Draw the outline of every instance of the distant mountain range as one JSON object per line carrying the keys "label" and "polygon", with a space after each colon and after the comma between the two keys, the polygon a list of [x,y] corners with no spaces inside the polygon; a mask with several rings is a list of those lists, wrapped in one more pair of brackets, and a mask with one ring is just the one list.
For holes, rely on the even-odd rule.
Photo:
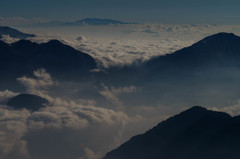
{"label": "distant mountain range", "polygon": [[31,37],[35,37],[37,35],[31,34],[29,34],[21,32],[13,28],[12,28],[5,26],[0,26],[0,39],[1,39],[3,35],[7,35],[13,38],[24,39]]}
{"label": "distant mountain range", "polygon": [[128,24],[137,24],[135,23],[126,22],[110,19],[93,18],[86,18],[84,19],[83,19],[71,22],[52,21],[44,23],[38,24],[36,25],[39,26],[75,26],[90,25],[94,26],[107,25],[111,25]]}
{"label": "distant mountain range", "polygon": [[65,25],[103,25],[118,24],[131,24],[133,23],[119,21],[110,19],[106,19],[94,18],[87,18],[73,22],[65,23],[62,24]]}
{"label": "distant mountain range", "polygon": [[211,111],[201,107],[197,106],[189,109],[160,123],[155,127],[146,132],[146,133],[135,136],[118,148],[108,153],[103,159],[204,159],[235,159],[239,158],[240,145],[239,147],[240,139],[240,116],[232,117],[226,113]]}

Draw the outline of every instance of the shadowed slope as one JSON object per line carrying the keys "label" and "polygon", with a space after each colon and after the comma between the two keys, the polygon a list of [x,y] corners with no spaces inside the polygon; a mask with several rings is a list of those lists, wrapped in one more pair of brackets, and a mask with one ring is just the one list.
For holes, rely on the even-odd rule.
{"label": "shadowed slope", "polygon": [[196,106],[187,110],[160,123],[155,127],[143,134],[135,136],[118,148],[108,153],[103,159],[194,159],[211,159],[215,158],[222,159],[237,159],[239,156],[240,145],[239,147],[240,137],[240,117],[232,117],[225,113],[212,111],[206,109],[198,106]]}
{"label": "shadowed slope", "polygon": [[0,73],[8,77],[15,78],[25,74],[29,74],[35,70],[40,68],[44,68],[50,73],[54,76],[67,79],[83,78],[89,75],[90,70],[97,68],[96,61],[89,55],[76,50],[69,46],[64,44],[57,40],[52,40],[46,43],[40,44],[36,43],[26,40],[21,40],[17,42],[10,45],[0,41],[0,51],[1,49],[0,58]]}

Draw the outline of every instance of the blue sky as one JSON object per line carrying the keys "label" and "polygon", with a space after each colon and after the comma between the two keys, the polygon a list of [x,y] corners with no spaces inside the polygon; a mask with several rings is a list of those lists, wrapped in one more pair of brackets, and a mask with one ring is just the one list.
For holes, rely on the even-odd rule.
{"label": "blue sky", "polygon": [[28,18],[35,17],[56,20],[75,20],[87,17],[109,18],[128,21],[147,22],[177,23],[203,23],[226,24],[240,24],[240,1],[238,0],[20,0],[1,0],[0,11],[0,17],[6,17],[19,16]]}

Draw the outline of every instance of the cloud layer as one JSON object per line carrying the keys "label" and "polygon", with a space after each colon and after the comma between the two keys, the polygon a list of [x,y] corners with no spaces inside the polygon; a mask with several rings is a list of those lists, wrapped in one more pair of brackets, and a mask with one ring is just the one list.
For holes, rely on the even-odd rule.
{"label": "cloud layer", "polygon": [[[77,159],[95,159],[100,157],[132,136],[142,132],[155,125],[162,120],[185,109],[185,107],[168,107],[160,104],[154,107],[147,105],[127,107],[120,97],[123,95],[132,95],[143,90],[135,85],[117,86],[102,84],[100,88],[96,88],[89,83],[78,83],[57,81],[50,76],[46,69],[41,69],[34,71],[32,77],[24,76],[16,80],[26,88],[25,93],[30,93],[35,94],[47,99],[50,103],[47,107],[34,112],[31,112],[25,109],[21,110],[12,110],[4,104],[6,100],[19,94],[8,90],[0,91],[0,159],[22,158],[27,159],[64,159],[68,158]],[[62,30],[58,30],[52,35],[43,35],[31,40],[38,42],[44,42],[53,37],[59,39],[63,42],[91,55],[100,61],[103,67],[107,67],[110,65],[121,65],[130,64],[136,60],[146,60],[154,56],[170,53],[178,49],[191,45],[194,41],[199,40],[207,34],[220,30],[225,27],[218,26],[168,25],[146,24],[140,25],[121,26],[120,29],[103,27],[103,34],[107,36],[97,35],[91,35],[90,32],[94,32],[95,28],[84,33],[74,30],[73,35],[59,34]],[[95,90],[96,94],[105,99],[111,106],[100,105],[98,99],[90,100],[86,98],[79,93],[86,88]],[[239,102],[236,105],[222,108],[211,108],[228,112],[234,115],[239,114]],[[233,26],[224,29],[230,31],[234,28]],[[168,99],[174,99],[171,95]],[[76,96],[71,98],[72,93]],[[112,35],[115,30],[116,33]]]}
{"label": "cloud layer", "polygon": [[[142,90],[133,86],[119,87],[119,88],[103,86],[103,89],[99,92],[108,100],[113,102],[113,108],[108,108],[100,107],[95,105],[85,104],[81,103],[81,100],[65,100],[64,98],[51,96],[51,91],[50,87],[57,87],[50,74],[43,69],[40,69],[33,72],[33,77],[25,77],[18,78],[18,81],[26,87],[26,92],[38,95],[49,100],[49,105],[46,107],[34,112],[31,112],[25,109],[19,110],[14,110],[3,104],[0,107],[0,159],[20,158],[29,159],[33,158],[40,159],[63,159],[67,158],[80,159],[95,159],[103,156],[106,152],[119,145],[133,135],[149,127],[149,124],[153,125],[154,121],[148,119],[138,113],[128,114],[123,108],[122,110],[114,106],[116,101],[122,104],[118,96],[123,93],[134,93]],[[2,101],[6,100],[19,94],[7,90],[0,92],[0,96]]]}
{"label": "cloud layer", "polygon": [[87,53],[99,60],[99,62],[102,66],[107,67],[110,65],[121,65],[130,64],[134,61],[139,60],[147,60],[152,57],[171,53],[177,50],[190,45],[203,38],[209,35],[221,32],[233,32],[236,34],[240,34],[240,26],[236,25],[194,25],[184,24],[180,25],[160,24],[135,24],[111,26],[90,26],[68,27],[50,27],[28,28],[28,31],[39,36],[31,39],[32,40],[38,42],[45,42],[52,38],[57,39],[79,50]]}

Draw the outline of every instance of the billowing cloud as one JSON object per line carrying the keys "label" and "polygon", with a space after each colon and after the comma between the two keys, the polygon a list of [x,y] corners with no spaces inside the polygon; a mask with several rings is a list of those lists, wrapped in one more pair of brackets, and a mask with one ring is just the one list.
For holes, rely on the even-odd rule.
{"label": "billowing cloud", "polygon": [[26,123],[28,118],[30,114],[27,110],[19,111],[9,110],[5,108],[0,108],[0,158],[3,159],[17,158],[21,159],[28,158],[29,156],[28,151],[26,147],[26,141],[22,139],[22,138],[27,131],[27,125]]}
{"label": "billowing cloud", "polygon": [[236,116],[240,114],[240,100],[238,100],[236,104],[228,106],[222,107],[218,108],[220,107],[212,107],[208,108],[211,109],[215,111],[220,111],[225,112],[233,116]]}
{"label": "billowing cloud", "polygon": [[86,37],[82,35],[78,37],[77,36],[76,40],[81,42],[82,41],[86,41]]}
{"label": "billowing cloud", "polygon": [[[79,129],[84,128],[90,125],[91,124],[114,124],[115,122],[119,122],[122,120],[129,120],[129,118],[125,113],[121,112],[117,112],[113,110],[109,109],[92,106],[85,106],[78,104],[73,101],[69,101],[69,102],[62,100],[58,98],[58,99],[52,101],[51,106],[41,110],[37,112],[34,112],[29,120],[30,124],[31,122],[31,127],[36,128],[41,128],[45,127],[46,128],[50,127],[60,129],[64,127],[72,128],[75,129]],[[58,101],[61,100],[61,102]]]}
{"label": "billowing cloud", "polygon": [[[34,93],[49,100],[49,105],[46,107],[34,112],[31,112],[25,109],[21,110],[13,110],[4,105],[0,105],[0,122],[1,128],[0,145],[1,159],[10,159],[9,156],[17,158],[60,159],[70,158],[77,159],[94,159],[99,158],[112,149],[118,146],[132,136],[139,133],[156,124],[156,118],[151,116],[154,108],[132,108],[127,111],[124,109],[124,105],[120,100],[119,96],[122,94],[136,93],[142,91],[141,89],[132,85],[123,87],[115,87],[102,85],[102,90],[99,91],[104,97],[112,102],[112,108],[106,108],[95,105],[98,102],[82,102],[82,100],[66,100],[62,97],[51,96],[51,91],[50,87],[54,86],[55,82],[51,79],[51,75],[47,73],[44,69],[41,69],[33,72],[34,77],[23,77],[18,79],[27,89],[27,93]],[[8,97],[18,94],[7,90],[0,93]],[[120,102],[123,109],[116,107],[114,103],[116,99]],[[157,114],[158,119],[165,119],[165,116]],[[148,115],[144,114],[143,112],[148,112]],[[60,84],[55,87],[61,86],[61,82]],[[167,111],[163,110],[162,114]]]}
{"label": "billowing cloud", "polygon": [[98,159],[102,157],[103,156],[100,156],[94,153],[91,149],[87,148],[84,149],[85,155],[84,156],[79,158],[80,159]]}
{"label": "billowing cloud", "polygon": [[[44,159],[42,158],[57,159],[73,158],[77,159],[81,158],[86,159],[94,159],[98,158],[108,151],[120,144],[132,135],[132,133],[125,133],[129,126],[135,124],[144,119],[139,115],[133,115],[129,116],[127,113],[108,108],[99,107],[92,105],[84,105],[78,101],[71,100],[67,101],[59,97],[54,97],[50,96],[48,88],[54,85],[54,83],[50,75],[43,69],[41,69],[33,72],[34,78],[24,77],[18,79],[27,89],[28,93],[35,93],[49,100],[49,105],[46,107],[34,112],[31,112],[25,109],[21,110],[13,110],[7,106],[3,105],[0,105],[0,149],[1,159],[20,158],[18,159],[24,158],[28,159],[33,158]],[[129,93],[136,92],[138,89],[133,86],[128,87],[114,88],[109,89],[116,95],[124,92]],[[1,97],[8,98],[18,94],[7,90],[0,93]],[[66,150],[67,147],[71,148]]]}
{"label": "billowing cloud", "polygon": [[[98,60],[101,66],[106,67],[113,65],[122,65],[131,64],[135,61],[144,61],[156,56],[168,54],[185,47],[189,46],[207,36],[213,34],[220,32],[233,32],[236,34],[240,34],[240,28],[237,24],[233,26],[229,25],[207,25],[171,24],[136,24],[112,26],[95,26],[87,27],[89,26],[67,27],[60,27],[51,29],[47,27],[37,28],[36,29],[32,28],[30,32],[38,35],[38,37],[30,38],[30,40],[40,43],[49,41],[51,39],[57,39],[64,43],[69,45],[81,51],[89,54],[93,57]],[[99,31],[101,28],[101,34]]]}
{"label": "billowing cloud", "polygon": [[[170,116],[180,112],[187,108],[181,107],[174,107],[161,105],[155,106],[138,106],[126,107],[124,103],[121,99],[121,95],[138,93],[145,90],[133,85],[119,87],[106,85],[102,84],[101,88],[97,92],[112,103],[112,107],[100,107],[97,100],[90,102],[82,101],[82,99],[66,99],[64,95],[57,97],[53,95],[55,90],[50,87],[59,87],[63,88],[61,81],[56,86],[56,82],[52,79],[50,74],[43,69],[35,70],[32,77],[24,77],[18,78],[18,81],[25,86],[28,93],[36,93],[40,96],[49,100],[49,103],[46,107],[34,112],[31,112],[25,109],[21,110],[13,110],[5,105],[0,105],[0,159],[7,159],[15,158],[24,159],[30,159],[34,158],[39,159],[64,159],[68,158],[77,159],[94,159],[101,158],[104,154],[127,140],[132,136],[144,132]],[[0,96],[4,99],[9,98],[18,94],[7,90],[0,92]],[[239,112],[239,103],[232,107],[222,109],[225,111]],[[64,94],[70,92],[64,89]],[[77,92],[74,89],[69,91]],[[68,83],[69,86],[74,83]],[[78,85],[80,88],[84,85]]]}
{"label": "billowing cloud", "polygon": [[[83,28],[85,31],[78,34],[79,27],[74,32],[74,27],[71,31],[67,31],[70,35],[65,34],[61,34],[65,42],[70,45],[81,51],[85,52],[89,54],[95,58],[105,67],[112,65],[122,65],[131,64],[135,61],[144,61],[156,56],[168,54],[185,47],[189,46],[207,36],[219,32],[229,32],[240,33],[240,26],[232,26],[210,25],[192,25],[184,24],[180,25],[160,24],[135,24],[131,25],[109,26],[101,27],[101,35],[99,32],[99,27]],[[75,40],[79,37],[82,37],[82,33],[87,39],[79,41],[80,40]]]}
{"label": "billowing cloud", "polygon": [[134,87],[136,86],[123,87],[117,88],[113,87],[109,87],[103,84],[102,83],[103,88],[104,89],[99,92],[99,93],[112,103],[113,105],[117,106],[118,109],[123,109],[123,104],[120,100],[118,96],[123,93],[135,93],[139,91],[141,91],[141,89],[139,88]]}
{"label": "billowing cloud", "polygon": [[[38,148],[44,149],[45,146],[51,144],[53,138],[55,143],[59,142],[63,143],[57,147],[49,148],[55,156],[49,158],[54,158],[65,159],[61,156],[66,156],[70,157],[95,159],[98,156],[110,150],[110,147],[114,147],[120,144],[126,136],[123,137],[121,133],[127,126],[131,122],[135,123],[143,119],[139,116],[130,117],[124,112],[93,106],[84,106],[71,101],[68,102],[60,99],[56,99],[56,103],[52,102],[50,106],[32,113],[26,110],[11,110],[4,106],[1,106],[0,111],[0,145],[1,159],[8,159],[8,156],[21,156],[18,158],[45,158],[49,155],[47,152],[39,153]],[[63,149],[72,145],[72,144],[76,146],[76,148],[68,152],[64,151],[61,153]],[[66,141],[62,137],[67,135],[70,140],[74,140],[71,142]],[[39,138],[43,138],[46,143],[41,145]],[[50,139],[52,140],[45,140],[45,137]],[[58,150],[57,154],[54,153],[57,149]],[[59,137],[55,134],[61,134]],[[75,134],[72,136],[68,136],[70,134]],[[48,132],[50,133],[43,133]]]}
{"label": "billowing cloud", "polygon": [[7,43],[13,43],[19,41],[19,39],[17,38],[13,38],[8,35],[2,35],[2,38],[0,40],[1,40]]}
{"label": "billowing cloud", "polygon": [[35,95],[40,95],[45,92],[44,91],[44,90],[53,85],[56,84],[52,79],[49,73],[47,73],[45,69],[40,69],[33,72],[33,74],[34,78],[24,77],[26,76],[18,78],[17,81],[19,82],[26,87],[28,93],[37,94]]}
{"label": "billowing cloud", "polygon": [[167,54],[172,52],[176,50],[192,44],[192,42],[190,41],[184,41],[176,40],[167,39],[163,40],[151,40],[153,41],[147,40],[121,40],[107,41],[109,42],[99,40],[97,41],[87,41],[83,42],[75,47],[80,50],[80,51],[89,53],[90,55],[99,60],[104,67],[108,67],[110,65],[120,65],[133,64],[131,63],[137,60],[139,60],[144,61],[149,59],[154,56]]}

